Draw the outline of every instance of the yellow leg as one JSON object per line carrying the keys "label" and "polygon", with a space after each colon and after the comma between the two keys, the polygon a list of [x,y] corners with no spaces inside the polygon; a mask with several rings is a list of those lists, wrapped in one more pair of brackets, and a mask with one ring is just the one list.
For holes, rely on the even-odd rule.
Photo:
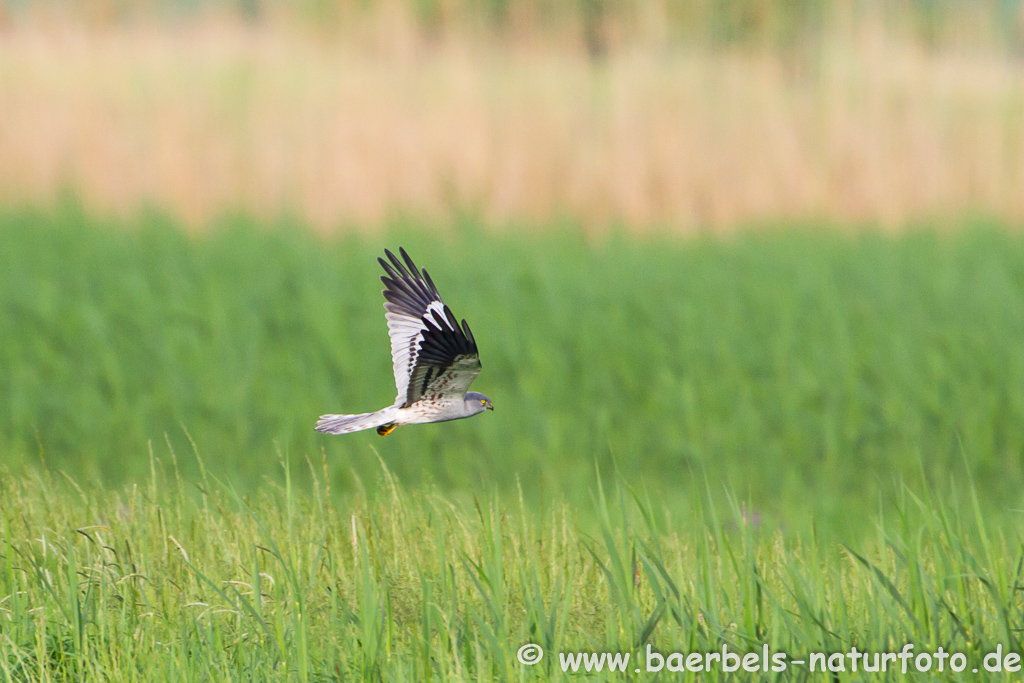
{"label": "yellow leg", "polygon": [[390,423],[377,427],[377,433],[381,436],[386,436],[396,429],[398,425],[395,423]]}

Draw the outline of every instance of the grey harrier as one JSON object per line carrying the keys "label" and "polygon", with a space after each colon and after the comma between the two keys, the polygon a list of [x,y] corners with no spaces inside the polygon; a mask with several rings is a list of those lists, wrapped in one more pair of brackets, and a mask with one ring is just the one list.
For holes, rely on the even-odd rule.
{"label": "grey harrier", "polygon": [[459,324],[449,308],[443,302],[426,270],[419,271],[404,249],[399,248],[404,264],[389,251],[384,250],[390,262],[378,258],[387,275],[383,276],[386,316],[391,343],[394,374],[398,392],[395,404],[376,412],[352,415],[322,415],[315,430],[331,434],[342,434],[373,428],[383,437],[401,425],[440,422],[469,417],[494,408],[486,395],[466,391],[481,370],[476,342],[465,319]]}

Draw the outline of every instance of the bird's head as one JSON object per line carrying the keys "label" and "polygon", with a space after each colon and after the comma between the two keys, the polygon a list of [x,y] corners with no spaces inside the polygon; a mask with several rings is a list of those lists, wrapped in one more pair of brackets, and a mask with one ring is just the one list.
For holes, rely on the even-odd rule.
{"label": "bird's head", "polygon": [[478,392],[467,392],[465,396],[465,402],[470,411],[475,414],[487,410],[494,410],[490,400],[487,396]]}

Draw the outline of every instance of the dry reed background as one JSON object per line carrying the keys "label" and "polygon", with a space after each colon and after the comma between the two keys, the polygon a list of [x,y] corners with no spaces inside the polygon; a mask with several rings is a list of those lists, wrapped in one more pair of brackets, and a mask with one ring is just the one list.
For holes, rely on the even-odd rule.
{"label": "dry reed background", "polygon": [[95,211],[123,214],[151,204],[200,225],[226,210],[243,209],[263,216],[294,213],[327,230],[342,224],[372,225],[399,211],[434,220],[469,212],[495,224],[568,218],[592,227],[623,223],[631,228],[718,229],[782,220],[856,222],[896,226],[919,220],[953,221],[974,213],[1014,222],[1024,218],[1024,68],[1012,52],[980,45],[936,47],[871,22],[791,46],[717,45],[659,40],[612,40],[596,59],[584,40],[484,40],[454,29],[426,38],[415,19],[392,3],[357,31],[324,31],[273,18],[246,21],[229,13],[165,22],[10,20],[0,28],[0,204],[47,203],[70,189]]}

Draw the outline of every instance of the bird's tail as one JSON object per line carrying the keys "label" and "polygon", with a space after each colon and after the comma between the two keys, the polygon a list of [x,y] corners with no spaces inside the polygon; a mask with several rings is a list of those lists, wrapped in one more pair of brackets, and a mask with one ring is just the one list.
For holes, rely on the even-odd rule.
{"label": "bird's tail", "polygon": [[[397,408],[392,405],[376,412],[352,415],[324,415],[320,417],[315,427],[316,431],[331,434],[344,434],[374,428],[383,428],[392,424],[396,416]],[[387,429],[384,434],[388,433],[392,429]]]}

